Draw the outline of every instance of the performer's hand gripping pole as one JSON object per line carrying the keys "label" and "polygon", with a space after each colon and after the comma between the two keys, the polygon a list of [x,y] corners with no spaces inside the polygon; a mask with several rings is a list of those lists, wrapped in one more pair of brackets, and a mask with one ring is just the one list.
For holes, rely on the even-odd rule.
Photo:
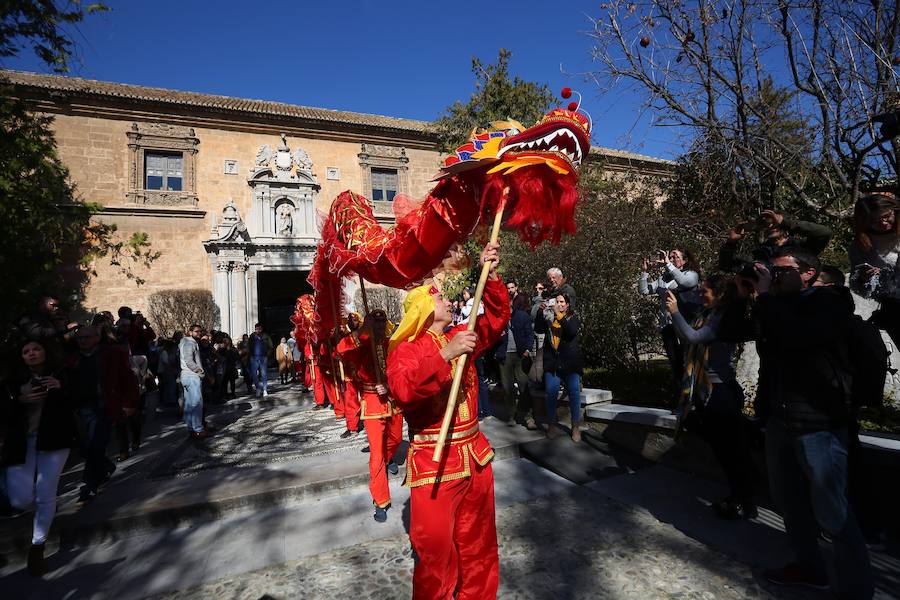
{"label": "performer's hand gripping pole", "polygon": [[[463,375],[469,354],[461,354],[458,359],[439,435],[432,458],[435,462],[439,462],[446,442],[450,425],[453,419],[457,404],[457,399]],[[479,309],[481,304],[484,288],[492,267],[492,262],[484,262],[475,292],[472,310],[469,316],[467,331],[474,331]],[[490,244],[498,243],[500,227],[509,190],[507,186],[503,191],[502,197],[495,215],[490,238]]]}

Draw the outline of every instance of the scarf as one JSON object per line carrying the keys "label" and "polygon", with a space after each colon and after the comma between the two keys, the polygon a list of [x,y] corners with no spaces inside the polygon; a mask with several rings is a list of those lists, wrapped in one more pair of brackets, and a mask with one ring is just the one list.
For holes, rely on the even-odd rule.
{"label": "scarf", "polygon": [[[688,347],[685,357],[685,366],[678,412],[681,420],[690,410],[704,407],[712,391],[712,386],[706,369],[709,353],[709,346],[704,344],[692,344]],[[706,313],[699,316],[691,326],[696,330],[701,329],[707,322],[712,313]]]}
{"label": "scarf", "polygon": [[550,330],[551,340],[551,344],[554,350],[558,350],[558,348],[561,338],[561,326],[567,315],[564,315],[561,317],[557,315],[551,325]]}

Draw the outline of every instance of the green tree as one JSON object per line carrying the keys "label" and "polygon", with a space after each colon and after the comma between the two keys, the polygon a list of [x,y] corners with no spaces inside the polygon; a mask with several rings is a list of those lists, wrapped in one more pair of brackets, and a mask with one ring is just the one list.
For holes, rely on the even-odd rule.
{"label": "green tree", "polygon": [[[67,300],[78,295],[90,275],[96,260],[102,258],[119,267],[123,275],[139,284],[144,283],[133,271],[135,265],[149,266],[159,255],[151,250],[147,234],[137,232],[126,240],[117,236],[115,226],[92,219],[100,207],[81,201],[65,167],[59,159],[52,130],[52,117],[34,112],[28,103],[16,98],[12,87],[0,80],[0,236],[4,241],[4,250],[0,258],[0,279],[6,286],[0,310],[0,323],[9,324],[20,314],[33,308],[42,290],[52,291]],[[55,2],[48,0],[33,0],[0,4],[0,57],[15,56],[29,46],[53,71],[66,72],[75,46],[65,27],[76,25],[86,14],[106,9],[101,5],[93,4],[86,6],[77,1]],[[10,331],[4,328],[4,338]]]}
{"label": "green tree", "polygon": [[500,49],[496,64],[485,65],[477,58],[472,58],[472,71],[475,76],[475,90],[467,103],[457,102],[450,106],[434,124],[442,152],[448,152],[465,143],[473,129],[488,127],[492,120],[516,119],[526,126],[532,125],[551,107],[554,97],[547,85],[523,80],[517,76],[510,78],[509,65],[512,54],[510,50]]}
{"label": "green tree", "polygon": [[[484,65],[476,56],[472,60],[472,72],[475,77],[475,90],[467,103],[456,102],[445,110],[443,115],[433,124],[442,151],[449,152],[467,141],[473,129],[488,128],[492,121],[514,119],[526,126],[536,123],[549,109],[555,98],[547,85],[523,80],[517,76],[510,77],[509,66],[512,53],[506,49],[501,49],[495,64]],[[460,298],[463,289],[476,283],[480,272],[477,259],[487,239],[485,228],[480,226],[475,236],[464,244],[460,252],[469,258],[461,261],[469,266],[447,276],[444,282],[445,291],[449,297]]]}

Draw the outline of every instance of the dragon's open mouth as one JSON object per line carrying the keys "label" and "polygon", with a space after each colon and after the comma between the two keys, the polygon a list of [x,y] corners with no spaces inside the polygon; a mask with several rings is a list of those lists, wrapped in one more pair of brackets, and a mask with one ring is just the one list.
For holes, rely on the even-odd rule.
{"label": "dragon's open mouth", "polygon": [[549,133],[540,137],[529,139],[519,140],[515,138],[510,139],[500,150],[498,158],[509,152],[516,154],[525,153],[560,153],[575,166],[579,165],[583,156],[583,152],[581,148],[581,143],[575,133],[567,126],[553,128]]}

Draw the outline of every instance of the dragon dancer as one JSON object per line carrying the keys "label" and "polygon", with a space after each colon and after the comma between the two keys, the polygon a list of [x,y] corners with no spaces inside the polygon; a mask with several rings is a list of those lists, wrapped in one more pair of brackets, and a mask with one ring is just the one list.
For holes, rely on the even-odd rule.
{"label": "dragon dancer", "polygon": [[378,522],[386,522],[391,500],[387,473],[397,474],[399,468],[392,460],[393,455],[402,440],[402,418],[391,400],[388,388],[384,381],[388,340],[387,335],[388,320],[385,311],[377,309],[371,311],[365,318],[361,327],[340,341],[337,347],[337,354],[346,364],[350,364],[355,375],[356,388],[361,395],[360,412],[369,443],[369,461],[370,481],[369,486],[375,508],[374,519]]}
{"label": "dragon dancer", "polygon": [[[343,440],[358,433],[360,422],[360,403],[355,368],[352,362],[345,360],[343,362],[344,379],[343,410],[346,421],[346,429],[340,436]],[[350,312],[347,318],[347,332],[345,337],[351,335],[361,327],[362,320],[359,314],[355,312]]]}
{"label": "dragon dancer", "polygon": [[[413,577],[413,600],[480,599],[496,598],[499,576],[492,465],[493,451],[488,440],[479,429],[477,405],[478,384],[472,361],[497,342],[510,317],[508,293],[496,271],[499,245],[488,243],[481,256],[481,263],[492,262],[490,274],[484,290],[484,312],[471,333],[464,324],[444,332],[453,320],[449,304],[434,286],[421,286],[412,290],[404,302],[404,318],[390,340],[387,373],[392,393],[408,424],[411,441],[407,463],[406,485],[411,488],[410,540],[418,558]],[[464,354],[473,354],[466,368],[454,418],[440,463],[432,460],[457,360]]]}

